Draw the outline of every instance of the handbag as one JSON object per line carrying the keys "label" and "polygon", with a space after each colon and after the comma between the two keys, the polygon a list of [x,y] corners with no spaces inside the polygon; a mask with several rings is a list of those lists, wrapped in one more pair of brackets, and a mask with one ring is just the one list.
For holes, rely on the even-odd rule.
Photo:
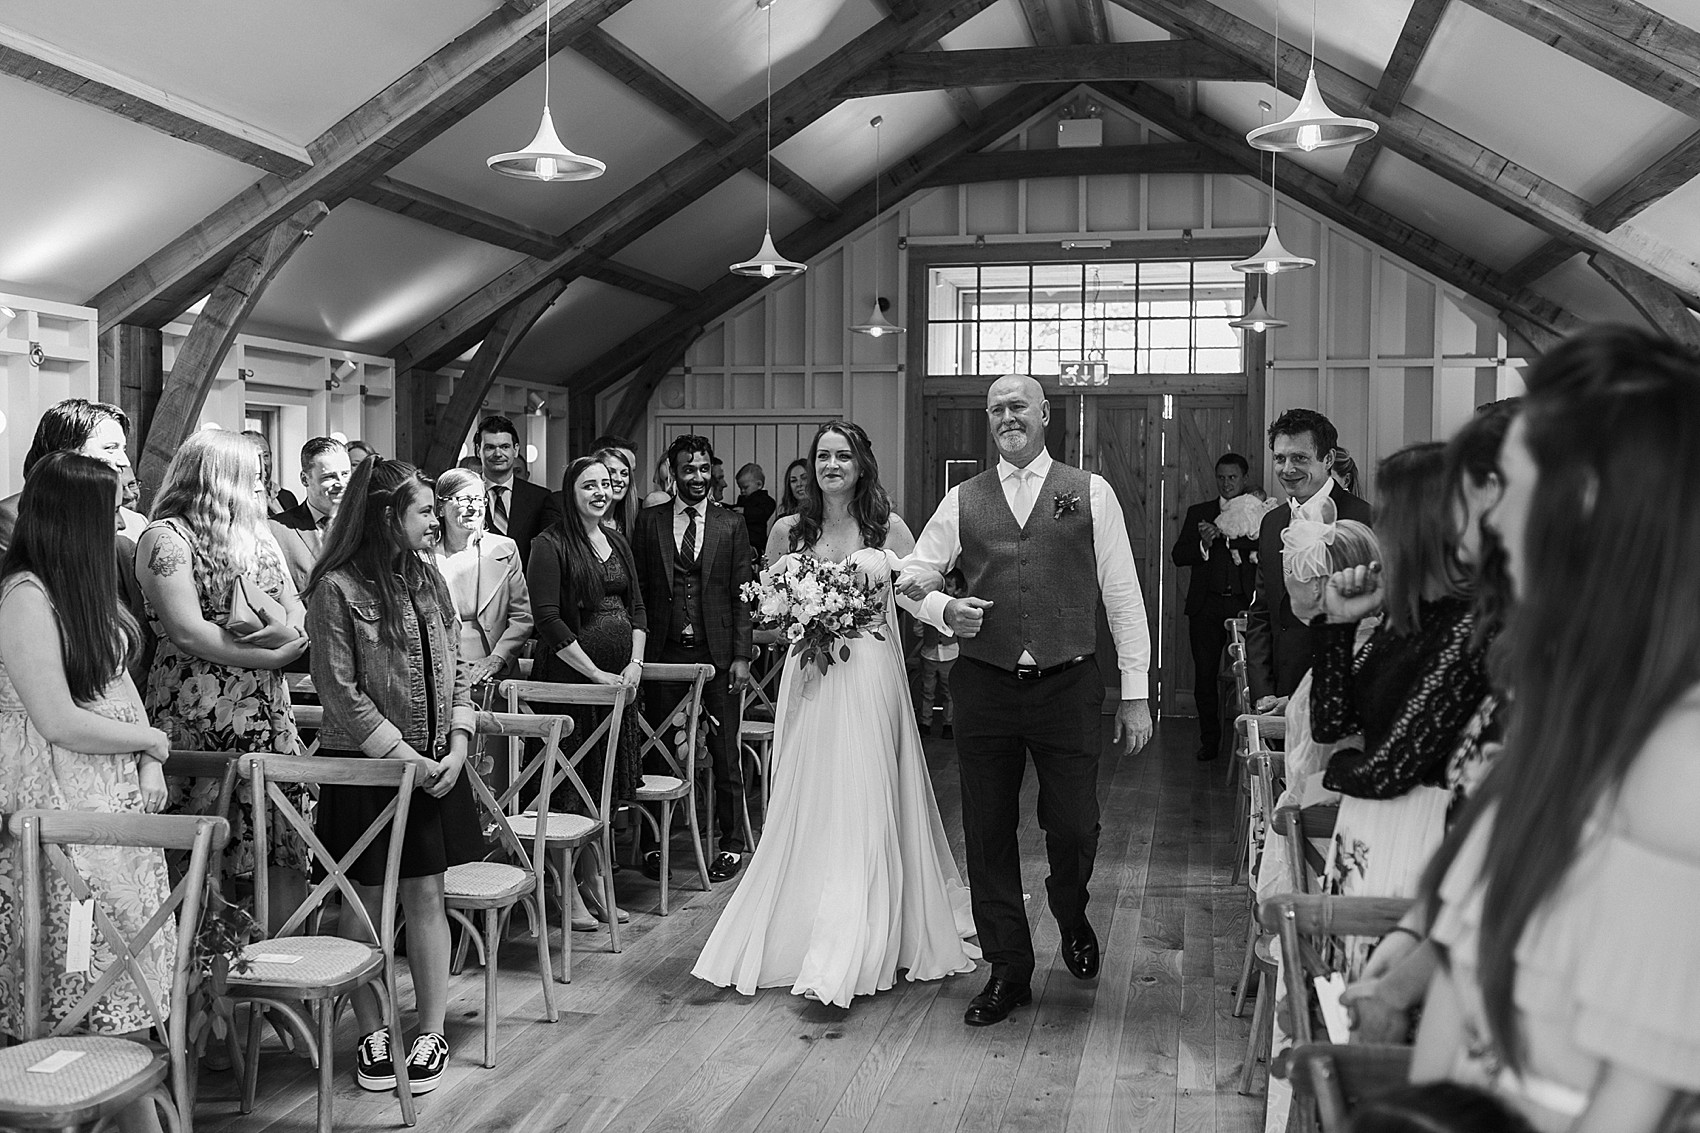
{"label": "handbag", "polygon": [[287,616],[282,605],[246,576],[238,575],[232,584],[226,628],[236,636],[246,636],[269,626],[283,623]]}

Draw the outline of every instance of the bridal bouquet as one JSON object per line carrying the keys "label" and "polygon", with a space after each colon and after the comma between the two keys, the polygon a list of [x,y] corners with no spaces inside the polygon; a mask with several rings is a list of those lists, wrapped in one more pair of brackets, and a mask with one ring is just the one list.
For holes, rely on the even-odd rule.
{"label": "bridal bouquet", "polygon": [[774,568],[763,572],[761,579],[744,584],[743,600],[754,603],[757,622],[764,627],[778,628],[805,671],[812,667],[823,675],[836,660],[849,660],[848,639],[869,635],[883,641],[879,628],[884,616],[884,595],[865,575],[848,562],[832,562],[805,556],[787,556]]}

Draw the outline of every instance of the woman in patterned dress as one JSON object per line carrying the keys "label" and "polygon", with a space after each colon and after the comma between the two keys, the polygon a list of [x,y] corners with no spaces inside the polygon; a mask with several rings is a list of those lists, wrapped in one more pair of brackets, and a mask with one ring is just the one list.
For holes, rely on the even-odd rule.
{"label": "woman in patterned dress", "polygon": [[[218,430],[203,430],[190,437],[172,460],[152,511],[153,519],[138,545],[136,563],[150,622],[159,642],[143,698],[150,718],[170,736],[173,747],[205,751],[295,753],[297,734],[283,668],[306,650],[304,611],[279,549],[265,522],[264,485],[258,453],[245,438]],[[276,823],[268,846],[274,924],[303,899],[309,858],[304,842],[286,824]],[[285,611],[284,621],[241,636],[226,627],[238,576],[272,597]],[[251,873],[254,863],[251,791],[245,779],[238,784],[227,864],[236,875]],[[187,799],[191,812],[211,806],[218,785],[206,780]]]}
{"label": "woman in patterned dress", "polygon": [[[139,626],[118,600],[117,567],[111,548],[119,497],[119,473],[105,462],[63,451],[46,456],[35,466],[22,494],[15,533],[0,572],[0,813],[26,809],[83,810],[136,814],[161,810],[168,794],[161,766],[171,747],[165,732],[149,726],[125,664],[140,642]],[[129,847],[73,847],[70,858],[126,934],[135,935],[169,897],[170,887],[163,853]],[[22,994],[22,909],[25,886],[40,880],[24,877],[17,839],[0,831],[0,1031],[17,1038],[24,1033]],[[46,937],[43,944],[45,1025],[52,1027],[80,1000],[92,981],[88,972],[65,972],[71,891],[55,874],[46,884]],[[148,1029],[154,1022],[137,985],[127,978],[115,983],[89,1016],[91,1030],[122,1035]],[[157,932],[137,959],[151,993],[168,1012],[175,932]],[[99,974],[117,959],[97,932],[90,970]]]}

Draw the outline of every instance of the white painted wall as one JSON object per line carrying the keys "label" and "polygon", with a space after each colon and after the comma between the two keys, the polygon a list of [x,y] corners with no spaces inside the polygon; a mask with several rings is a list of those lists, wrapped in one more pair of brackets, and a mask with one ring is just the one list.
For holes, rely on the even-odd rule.
{"label": "white painted wall", "polygon": [[[0,305],[13,313],[0,315],[0,406],[0,495],[10,495],[23,487],[22,466],[42,408],[69,397],[99,398],[97,333],[98,313],[90,308],[0,293]],[[40,355],[32,355],[32,346],[40,346]]]}

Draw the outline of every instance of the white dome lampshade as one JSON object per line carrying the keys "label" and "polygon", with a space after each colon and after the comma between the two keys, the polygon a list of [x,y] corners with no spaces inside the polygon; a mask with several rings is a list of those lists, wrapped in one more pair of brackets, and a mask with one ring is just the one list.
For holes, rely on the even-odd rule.
{"label": "white dome lampshade", "polygon": [[788,260],[776,250],[770,229],[764,231],[762,246],[756,257],[730,266],[730,271],[740,275],[770,278],[800,274],[808,269],[806,264]]}
{"label": "white dome lampshade", "polygon": [[1260,294],[1254,302],[1253,307],[1239,318],[1230,321],[1230,326],[1259,333],[1272,329],[1288,326],[1288,322],[1272,317],[1267,310]]}
{"label": "white dome lampshade", "polygon": [[1264,244],[1255,255],[1244,260],[1233,262],[1230,266],[1235,270],[1248,273],[1272,275],[1282,272],[1314,267],[1317,262],[1312,258],[1300,256],[1287,250],[1280,241],[1277,230],[1272,222]]}
{"label": "white dome lampshade", "polygon": [[549,107],[545,105],[538,131],[530,143],[521,150],[494,155],[486,160],[492,170],[510,177],[547,182],[586,180],[601,176],[606,170],[605,163],[595,158],[576,154],[562,143],[554,128]]}
{"label": "white dome lampshade", "polygon": [[1254,128],[1246,136],[1248,143],[1255,148],[1275,152],[1312,151],[1319,149],[1355,145],[1374,138],[1378,132],[1378,126],[1370,120],[1342,116],[1333,111],[1324,100],[1318,87],[1313,63],[1298,105],[1286,119]]}
{"label": "white dome lampshade", "polygon": [[875,299],[871,314],[867,321],[861,324],[854,325],[850,328],[852,332],[876,338],[888,335],[905,334],[906,328],[889,322],[884,313],[889,307],[889,301],[882,296]]}
{"label": "white dome lampshade", "polygon": [[772,162],[772,5],[775,0],[757,0],[757,7],[766,15],[766,83],[764,161],[765,165],[764,222],[764,236],[760,250],[753,259],[730,265],[730,272],[744,276],[757,276],[767,279],[804,273],[808,265],[786,259],[776,250],[771,233]]}

